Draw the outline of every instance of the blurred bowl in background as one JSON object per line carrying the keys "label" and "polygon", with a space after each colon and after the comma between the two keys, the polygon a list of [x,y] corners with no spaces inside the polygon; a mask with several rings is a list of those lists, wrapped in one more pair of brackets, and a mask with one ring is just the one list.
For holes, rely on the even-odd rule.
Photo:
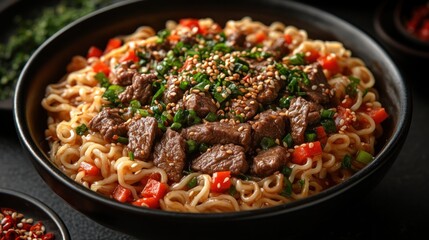
{"label": "blurred bowl in background", "polygon": [[[3,214],[3,219],[1,222],[3,234],[6,232],[5,225],[8,224],[3,211],[9,211],[13,210],[18,213],[21,213],[25,219],[32,219],[32,223],[28,222],[33,226],[39,222],[45,227],[45,234],[49,233],[53,234],[55,240],[69,240],[70,236],[67,228],[63,222],[57,214],[49,207],[37,199],[24,193],[18,191],[7,189],[0,189],[0,214]],[[4,236],[0,232],[0,237]],[[44,239],[49,239],[47,238],[41,238]],[[2,218],[0,216],[0,221]],[[6,237],[5,239],[10,239]]]}
{"label": "blurred bowl in background", "polygon": [[378,8],[373,22],[376,34],[380,39],[382,44],[392,56],[403,73],[407,81],[414,82],[423,75],[420,75],[426,67],[429,60],[429,43],[421,40],[414,36],[405,29],[406,20],[414,7],[419,6],[424,1],[384,1]]}

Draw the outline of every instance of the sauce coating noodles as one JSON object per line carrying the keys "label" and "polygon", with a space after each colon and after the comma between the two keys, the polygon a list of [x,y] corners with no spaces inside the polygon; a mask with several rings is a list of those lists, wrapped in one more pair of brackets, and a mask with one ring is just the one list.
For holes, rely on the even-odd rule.
{"label": "sauce coating noodles", "polygon": [[46,137],[50,144],[50,160],[70,178],[95,192],[124,203],[170,211],[189,212],[221,212],[249,210],[283,204],[313,195],[344,181],[371,162],[375,153],[374,147],[377,139],[382,133],[382,123],[388,116],[377,95],[374,76],[361,59],[357,58],[339,42],[310,39],[305,30],[278,22],[267,25],[246,17],[239,20],[229,20],[223,28],[211,19],[184,19],[166,22],[166,28],[157,32],[149,26],[141,26],[134,33],[110,39],[105,48],[91,47],[87,56],[75,56],[67,67],[67,74],[59,82],[49,85],[41,104],[48,113]]}

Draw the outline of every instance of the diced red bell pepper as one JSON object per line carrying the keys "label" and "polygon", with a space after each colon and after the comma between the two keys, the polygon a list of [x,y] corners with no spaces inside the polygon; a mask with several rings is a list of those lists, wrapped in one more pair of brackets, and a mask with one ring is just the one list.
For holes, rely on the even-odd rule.
{"label": "diced red bell pepper", "polygon": [[209,31],[200,26],[199,21],[198,19],[194,18],[182,18],[184,19],[180,19],[179,24],[180,25],[187,27],[190,29],[192,29],[196,27],[198,29],[197,33],[205,35],[203,34],[205,34]]}
{"label": "diced red bell pepper", "polygon": [[324,127],[323,126],[319,126],[315,128],[315,130],[317,137],[322,145],[325,145],[327,141],[327,135]]}
{"label": "diced red bell pepper", "polygon": [[322,65],[323,68],[327,70],[333,75],[334,75],[340,72],[340,68],[336,55],[332,54],[330,54],[328,55],[322,56],[318,58],[318,62]]}
{"label": "diced red bell pepper", "polygon": [[113,190],[113,194],[112,194],[114,199],[120,202],[128,202],[132,200],[132,193],[130,189],[124,187],[119,184],[118,184],[114,191]]}
{"label": "diced red bell pepper", "polygon": [[284,40],[287,44],[291,44],[293,39],[291,35],[288,34],[284,34]]}
{"label": "diced red bell pepper", "polygon": [[305,55],[305,59],[307,63],[312,63],[317,61],[317,60],[320,56],[320,55],[319,51],[318,51],[314,49],[309,49],[311,50],[306,51],[304,55]]}
{"label": "diced red bell pepper", "polygon": [[122,47],[122,40],[118,38],[111,38],[106,45],[106,49],[105,47],[104,53],[107,53],[114,49],[119,48],[121,45]]}
{"label": "diced red bell pepper", "polygon": [[149,179],[148,179],[147,183],[142,191],[142,196],[147,198],[152,197],[156,198],[158,200],[163,197],[166,193],[168,189],[168,185],[157,180],[151,178]]}
{"label": "diced red bell pepper", "polygon": [[119,62],[129,61],[138,62],[139,60],[138,56],[136,54],[135,50],[131,49],[127,51],[119,60]]}
{"label": "diced red bell pepper", "polygon": [[102,72],[107,76],[110,74],[110,67],[108,65],[101,61],[97,61],[93,63],[92,67],[93,71],[97,73]]}
{"label": "diced red bell pepper", "polygon": [[85,174],[88,175],[93,176],[97,176],[99,173],[100,169],[96,166],[93,164],[82,161],[80,164],[79,171],[85,171]]}
{"label": "diced red bell pepper", "polygon": [[231,179],[230,181],[231,176],[231,172],[229,171],[220,171],[219,172],[215,172],[212,176],[211,191],[219,193],[224,192],[230,188],[231,184]]}
{"label": "diced red bell pepper", "polygon": [[337,109],[337,114],[335,117],[335,123],[338,129],[339,129],[343,126],[349,127],[356,119],[356,117],[350,109],[351,108],[345,108],[341,106],[338,106]]}
{"label": "diced red bell pepper", "polygon": [[256,42],[257,43],[261,43],[267,38],[267,34],[266,33],[261,31],[261,32],[256,33],[255,37],[256,36],[255,40]]}
{"label": "diced red bell pepper", "polygon": [[94,46],[91,46],[88,51],[87,56],[87,58],[95,57],[99,57],[102,56],[103,52],[102,50]]}
{"label": "diced red bell pepper", "polygon": [[138,206],[146,206],[150,208],[158,208],[159,206],[159,199],[157,199],[154,197],[142,197],[144,198],[137,199],[137,200],[132,202],[133,205]]}
{"label": "diced red bell pepper", "polygon": [[149,179],[153,179],[159,181],[161,180],[161,175],[159,173],[155,172],[144,176],[143,176],[141,180],[140,179],[140,184],[141,182],[142,186],[146,186],[148,182]]}
{"label": "diced red bell pepper", "polygon": [[313,142],[305,143],[295,148],[293,153],[292,156],[292,160],[291,160],[293,163],[302,165],[306,163],[307,159],[307,158],[311,158],[318,155],[322,154],[323,151],[321,145],[320,141],[317,141]]}
{"label": "diced red bell pepper", "polygon": [[374,121],[377,124],[381,123],[383,121],[388,118],[389,115],[388,114],[385,109],[386,108],[380,107],[382,108],[375,108],[371,109],[368,113],[370,116]]}

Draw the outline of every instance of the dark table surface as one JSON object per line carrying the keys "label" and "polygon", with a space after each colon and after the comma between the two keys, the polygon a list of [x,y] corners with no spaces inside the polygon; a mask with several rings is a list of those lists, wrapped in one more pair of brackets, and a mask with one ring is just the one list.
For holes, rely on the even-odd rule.
{"label": "dark table surface", "polygon": [[[345,210],[344,218],[340,219],[331,223],[322,223],[317,231],[295,234],[292,238],[300,239],[310,237],[315,237],[325,239],[384,239],[388,238],[397,239],[417,239],[417,236],[425,236],[427,232],[427,225],[425,221],[429,216],[429,165],[428,157],[429,151],[425,141],[429,135],[429,129],[426,125],[429,118],[429,96],[411,85],[413,98],[413,114],[411,127],[406,141],[399,156],[380,183],[366,196],[356,204]],[[29,194],[45,202],[55,210],[66,224],[73,239],[135,239],[130,236],[107,228],[95,222],[72,208],[49,188],[37,173],[21,146],[14,127],[12,111],[8,110],[1,110],[0,151],[0,188],[16,189]],[[374,30],[373,21],[376,9],[380,2],[374,0],[371,6],[360,4],[350,8],[346,6],[350,4],[337,5],[324,1],[300,1],[308,3],[334,14],[356,26],[383,45]],[[398,64],[406,80],[409,72],[414,70],[404,68]],[[287,237],[287,230],[283,235]],[[392,58],[395,62],[399,59]]]}

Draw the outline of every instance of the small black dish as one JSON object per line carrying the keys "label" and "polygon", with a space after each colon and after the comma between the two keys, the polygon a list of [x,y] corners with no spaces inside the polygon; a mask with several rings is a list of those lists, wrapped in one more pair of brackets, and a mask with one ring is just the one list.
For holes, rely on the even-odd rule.
{"label": "small black dish", "polygon": [[395,23],[398,19],[398,1],[383,1],[377,8],[373,24],[377,36],[382,44],[390,54],[402,72],[406,81],[413,82],[418,82],[421,76],[425,76],[424,72],[427,67],[427,63],[429,62],[429,47],[422,46],[404,35]]}
{"label": "small black dish", "polygon": [[0,189],[0,208],[10,208],[18,212],[23,214],[25,218],[32,218],[35,223],[39,221],[42,222],[46,229],[46,232],[50,232],[54,234],[55,240],[67,240],[71,239],[67,228],[63,222],[57,214],[49,207],[37,199],[24,193],[18,191],[7,189]]}
{"label": "small black dish", "polygon": [[[408,28],[407,24],[411,21],[418,20],[415,24],[417,29],[414,31],[418,31],[418,28],[423,24],[423,19],[429,19],[429,0],[421,0],[409,1],[399,0],[396,5],[393,14],[393,19],[395,26],[399,33],[403,35],[410,43],[420,47],[425,48],[429,50],[429,39],[425,40],[418,37],[418,33],[412,31]],[[421,17],[417,17],[417,15],[421,15]]]}

